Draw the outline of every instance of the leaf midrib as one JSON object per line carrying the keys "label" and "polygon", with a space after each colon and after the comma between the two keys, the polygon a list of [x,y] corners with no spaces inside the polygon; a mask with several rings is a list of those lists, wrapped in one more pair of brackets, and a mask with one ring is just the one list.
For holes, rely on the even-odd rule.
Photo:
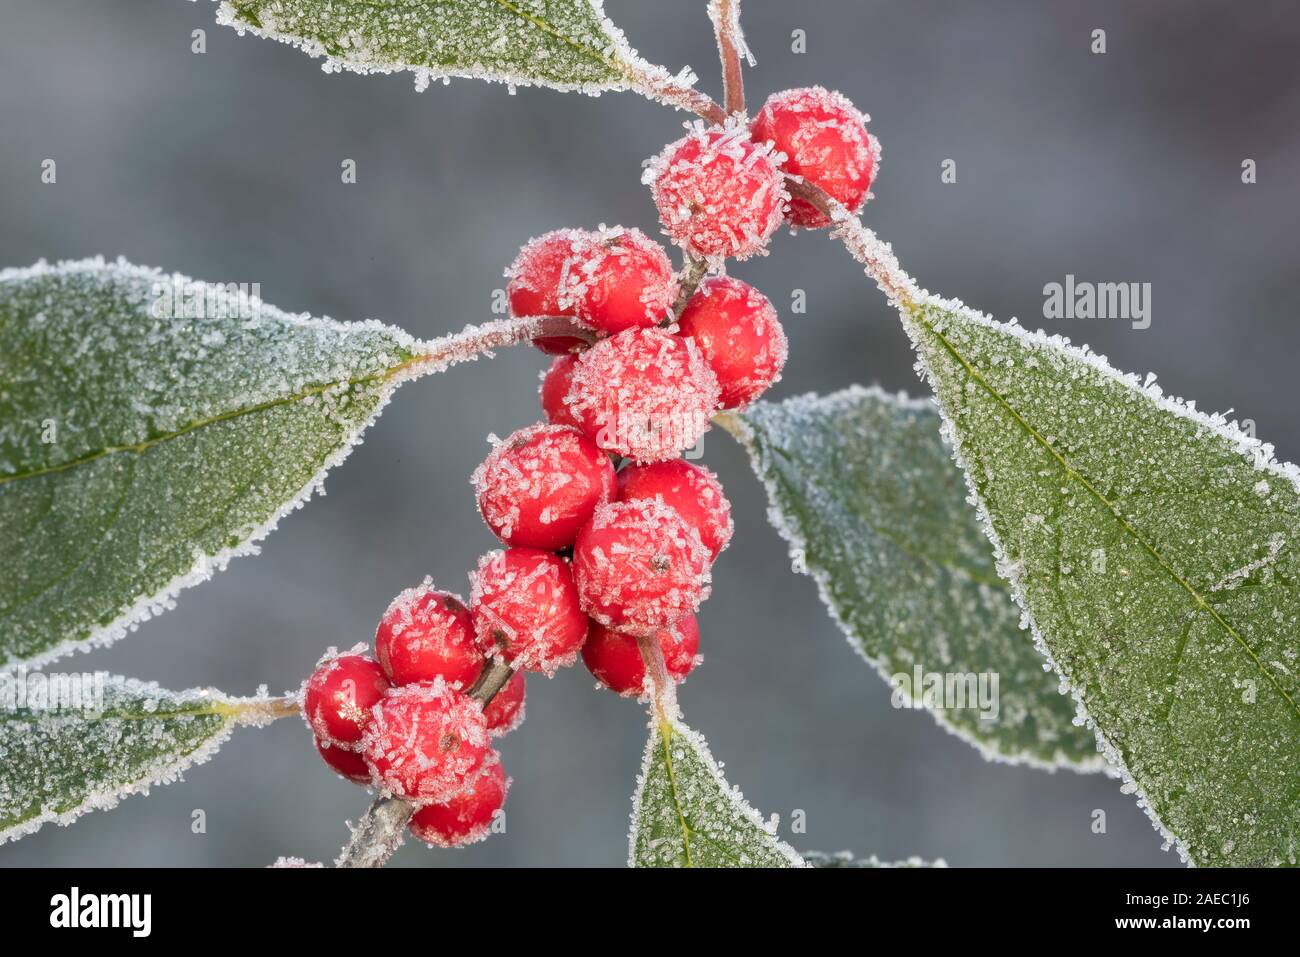
{"label": "leaf midrib", "polygon": [[1121,515],[1116,507],[1081,473],[991,385],[977,368],[962,355],[944,334],[925,318],[921,310],[913,309],[910,316],[935,336],[949,353],[1015,420],[1029,436],[1056,459],[1068,477],[1079,482],[1112,516],[1124,531],[1128,533],[1157,563],[1234,641],[1247,655],[1265,680],[1289,705],[1293,717],[1300,721],[1300,707],[1276,681],[1244,639],[1200,593],[1183,576],[1179,574],[1157,548],[1149,542]]}
{"label": "leaf midrib", "polygon": [[141,453],[156,445],[187,435],[205,427],[298,402],[336,390],[386,381],[408,364],[407,360],[380,373],[329,382],[295,393],[251,405],[229,410],[191,422],[179,428],[153,436],[138,443],[103,447],[56,465],[40,467],[0,476],[0,486],[13,482],[65,471],[90,463],[106,456],[123,452]]}

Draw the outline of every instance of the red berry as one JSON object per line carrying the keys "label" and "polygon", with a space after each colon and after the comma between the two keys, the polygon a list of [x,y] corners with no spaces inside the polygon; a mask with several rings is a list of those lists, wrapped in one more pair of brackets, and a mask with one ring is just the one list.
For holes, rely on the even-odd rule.
{"label": "red berry", "polygon": [[490,529],[507,545],[555,551],[569,546],[599,503],[612,497],[615,473],[609,458],[591,440],[573,427],[540,424],[519,430],[498,444],[473,475],[479,509]]}
{"label": "red berry", "polygon": [[574,547],[573,569],[583,611],[598,622],[619,629],[644,634],[667,626],[696,610],[709,591],[709,555],[697,532],[674,510],[660,502],[641,500],[606,504],[598,507],[591,523],[580,532]]}
{"label": "red berry", "polygon": [[[644,689],[646,670],[635,636],[594,623],[582,651],[583,661],[593,675],[606,687],[623,696],[640,695]],[[669,628],[654,632],[663,653],[667,672],[679,684],[695,666],[699,640],[697,621],[694,615],[686,615]]]}
{"label": "red berry", "polygon": [[604,333],[617,333],[629,328],[654,326],[669,316],[676,290],[671,261],[662,247],[639,230],[616,227],[606,229],[575,245],[573,256],[564,274],[559,301],[569,303],[581,321]]}
{"label": "red berry", "polygon": [[371,780],[369,769],[360,754],[337,745],[331,745],[316,736],[314,740],[318,753],[327,765],[344,778],[357,784],[369,784]]}
{"label": "red berry", "polygon": [[599,343],[580,356],[567,399],[584,432],[601,448],[642,462],[670,459],[696,444],[706,430],[719,398],[718,381],[695,342],[658,329],[628,330]]}
{"label": "red berry", "polygon": [[[551,232],[530,240],[520,251],[514,263],[505,273],[508,278],[507,293],[510,314],[518,318],[542,316],[575,316],[572,304],[561,304],[559,291],[562,278],[574,253],[574,245],[585,240],[590,234],[583,230],[565,229]],[[549,354],[565,354],[585,347],[586,341],[575,337],[554,336],[534,339],[534,345]]]}
{"label": "red berry", "polygon": [[525,672],[517,671],[500,691],[493,698],[485,709],[488,731],[493,736],[502,736],[514,730],[523,722],[525,715]]}
{"label": "red berry", "polygon": [[618,473],[618,501],[657,500],[673,509],[698,533],[711,561],[726,547],[732,537],[733,529],[729,503],[716,476],[706,468],[689,463],[680,459],[645,465],[629,465]]}
{"label": "red berry", "polygon": [[669,145],[647,168],[645,182],[650,185],[665,230],[675,243],[694,256],[716,260],[722,257],[748,258],[763,248],[780,223],[787,197],[783,175],[766,145],[755,144],[745,130],[696,127],[685,137]]}
{"label": "red berry", "polygon": [[787,341],[772,303],[754,288],[738,280],[721,276],[704,279],[684,310],[679,320],[679,332],[696,342],[719,380],[722,408],[744,408],[778,379],[787,356]]}
{"label": "red berry", "polygon": [[479,648],[487,655],[498,658],[518,669],[553,673],[559,668],[573,663],[586,635],[588,621],[579,606],[578,595],[568,562],[550,553],[530,548],[508,548],[483,555],[472,578],[472,612]]}
{"label": "red berry", "polygon": [[[877,170],[879,159],[879,145],[867,131],[866,118],[842,95],[819,87],[785,90],[769,98],[755,119],[752,131],[755,140],[770,143],[787,158],[783,166],[786,173],[799,177],[823,190],[854,214],[861,209]],[[829,225],[830,219],[805,201],[793,199],[785,216],[793,225],[815,228]]]}
{"label": "red berry", "polygon": [[484,662],[474,640],[472,620],[469,611],[458,596],[435,590],[427,578],[424,584],[404,591],[395,598],[384,614],[377,628],[375,639],[376,656],[387,677],[396,685],[442,678],[452,687],[468,688],[481,671]]}
{"label": "red berry", "polygon": [[363,740],[362,754],[374,782],[396,797],[423,803],[444,802],[464,792],[484,765],[496,759],[491,749],[484,715],[478,702],[436,681],[396,687],[379,703]]}
{"label": "red berry", "polygon": [[305,684],[303,706],[305,717],[316,735],[331,744],[355,744],[360,741],[374,705],[381,699],[391,685],[377,661],[362,655],[353,653],[325,658]]}
{"label": "red berry", "polygon": [[539,392],[542,407],[549,422],[555,425],[568,425],[577,427],[578,423],[564,399],[569,392],[578,357],[572,354],[556,357],[543,378]]}
{"label": "red berry", "polygon": [[446,803],[425,805],[412,816],[409,826],[414,836],[428,844],[442,848],[461,847],[481,841],[489,835],[495,815],[504,805],[508,786],[502,766],[498,763],[487,768],[477,776],[471,789]]}

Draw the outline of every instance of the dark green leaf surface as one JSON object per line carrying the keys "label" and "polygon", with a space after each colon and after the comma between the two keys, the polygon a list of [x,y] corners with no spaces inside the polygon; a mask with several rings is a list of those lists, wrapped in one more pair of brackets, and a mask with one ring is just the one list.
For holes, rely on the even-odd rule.
{"label": "dark green leaf surface", "polygon": [[903,314],[1000,557],[999,568],[1032,620],[1037,636],[1140,802],[1190,861],[1202,865],[1295,865],[1300,854],[1300,494],[1295,467],[1273,462],[1271,450],[1218,417],[1207,416],[1108,366],[1103,358],[1054,338],[996,322],[953,303],[926,300]]}
{"label": "dark green leaf surface", "polygon": [[[896,705],[924,704],[940,724],[973,744],[989,758],[1090,770],[1103,767],[1092,733],[1074,723],[1074,707],[1020,625],[1020,613],[997,574],[989,545],[968,502],[962,478],[939,434],[940,421],[932,402],[891,395],[876,389],[853,388],[824,397],[807,396],[776,403],[757,403],[741,416],[739,433],[769,494],[771,520],[790,545],[796,568],[814,576],[826,604],[854,648],[887,679],[902,674],[908,682],[894,681]],[[991,693],[991,675],[997,675],[996,708],[981,707],[977,694],[962,701],[925,695],[914,681],[917,667],[926,675],[975,675]]]}
{"label": "dark green leaf surface", "polygon": [[87,811],[114,807],[121,798],[178,780],[185,769],[210,757],[238,724],[262,724],[295,710],[291,699],[231,698],[209,690],[174,692],[131,679],[94,675],[64,675],[58,692],[52,675],[0,674],[0,695],[5,706],[0,712],[0,844],[23,836],[50,822],[67,824]]}
{"label": "dark green leaf surface", "polygon": [[800,867],[805,865],[796,852],[775,836],[775,827],[766,823],[723,778],[701,735],[676,721],[654,719],[634,799],[629,846],[629,867]]}
{"label": "dark green leaf surface", "polygon": [[622,35],[604,15],[601,5],[590,0],[309,0],[227,0],[218,11],[219,22],[300,47],[312,56],[328,56],[327,69],[343,68],[363,73],[413,70],[421,88],[434,78],[473,77],[519,85],[538,84],[560,89],[590,92],[626,88],[637,61]]}
{"label": "dark green leaf surface", "polygon": [[325,471],[344,457],[386,400],[415,346],[405,334],[377,323],[346,324],[289,315],[261,302],[217,301],[218,287],[190,284],[182,288],[200,293],[169,314],[166,290],[191,281],[128,265],[91,261],[0,272],[0,607],[0,666],[42,661],[91,644],[107,644],[169,604],[178,590],[208,577],[267,533],[284,513],[297,506],[322,483]]}

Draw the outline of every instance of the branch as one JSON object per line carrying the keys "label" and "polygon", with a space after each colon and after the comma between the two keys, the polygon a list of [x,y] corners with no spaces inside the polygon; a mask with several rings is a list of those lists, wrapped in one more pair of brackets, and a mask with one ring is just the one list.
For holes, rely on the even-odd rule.
{"label": "branch", "polygon": [[725,109],[727,114],[735,116],[745,113],[745,99],[742,66],[742,54],[749,59],[740,25],[740,0],[710,0],[708,14],[713,24],[721,61]]}
{"label": "branch", "polygon": [[595,342],[595,334],[591,329],[578,323],[573,318],[544,316],[501,319],[475,326],[467,326],[461,332],[431,340],[417,342],[414,349],[416,355],[393,369],[390,376],[402,380],[440,372],[454,365],[477,358],[480,354],[490,354],[493,350],[542,337],[558,336],[579,338],[590,344]]}
{"label": "branch", "polygon": [[[403,842],[407,825],[420,805],[395,797],[382,795],[375,798],[352,830],[352,835],[336,862],[336,866],[342,868],[376,868],[384,866]],[[513,676],[513,668],[499,661],[490,658],[468,692],[469,696],[481,702],[484,710]]]}
{"label": "branch", "polygon": [[702,117],[711,124],[722,124],[726,118],[725,110],[707,95],[696,89],[681,77],[674,77],[663,71],[644,67],[629,74],[633,87],[643,95]]}
{"label": "branch", "polygon": [[707,274],[709,267],[707,262],[693,257],[688,254],[679,278],[678,293],[672,307],[672,317],[667,323],[675,322],[680,317],[702,281]]}

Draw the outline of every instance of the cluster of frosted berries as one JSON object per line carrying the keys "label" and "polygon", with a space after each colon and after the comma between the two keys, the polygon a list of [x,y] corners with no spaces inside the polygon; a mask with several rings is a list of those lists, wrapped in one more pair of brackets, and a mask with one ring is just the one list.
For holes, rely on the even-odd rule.
{"label": "cluster of frosted berries", "polygon": [[524,673],[516,672],[486,706],[468,693],[488,664],[477,637],[473,615],[457,595],[436,590],[429,581],[400,593],[383,615],[376,630],[373,658],[360,645],[345,654],[328,654],[305,684],[302,707],[321,757],[335,771],[347,779],[419,805],[410,822],[411,832],[428,844],[443,847],[461,846],[486,838],[506,796],[507,780],[491,739],[513,730],[524,719]]}
{"label": "cluster of frosted berries", "polygon": [[[325,659],[305,686],[304,709],[323,759],[343,776],[419,805],[410,829],[429,844],[455,846],[484,838],[506,797],[507,781],[490,738],[512,729],[523,717],[524,671],[552,674],[580,657],[600,684],[626,697],[653,691],[641,648],[659,646],[668,677],[680,683],[699,661],[696,611],[709,592],[712,565],[733,534],[729,505],[715,474],[680,457],[700,440],[718,410],[744,409],[778,379],[788,351],[772,302],[752,287],[724,274],[725,260],[758,254],[782,220],[804,228],[829,224],[818,210],[788,196],[786,176],[816,185],[853,212],[866,201],[879,152],[858,111],[839,95],[817,88],[778,93],[766,103],[751,127],[695,127],[649,164],[647,175],[666,235],[711,272],[686,297],[665,248],[635,228],[561,229],[529,241],[507,272],[509,312],[516,318],[569,317],[579,335],[538,337],[534,345],[555,357],[539,390],[546,420],[499,440],[472,478],[480,514],[504,547],[484,555],[472,575],[469,605],[427,583],[397,597],[378,625],[373,659],[357,650]],[[509,668],[509,682],[484,705],[478,682],[491,660],[496,676]]]}

